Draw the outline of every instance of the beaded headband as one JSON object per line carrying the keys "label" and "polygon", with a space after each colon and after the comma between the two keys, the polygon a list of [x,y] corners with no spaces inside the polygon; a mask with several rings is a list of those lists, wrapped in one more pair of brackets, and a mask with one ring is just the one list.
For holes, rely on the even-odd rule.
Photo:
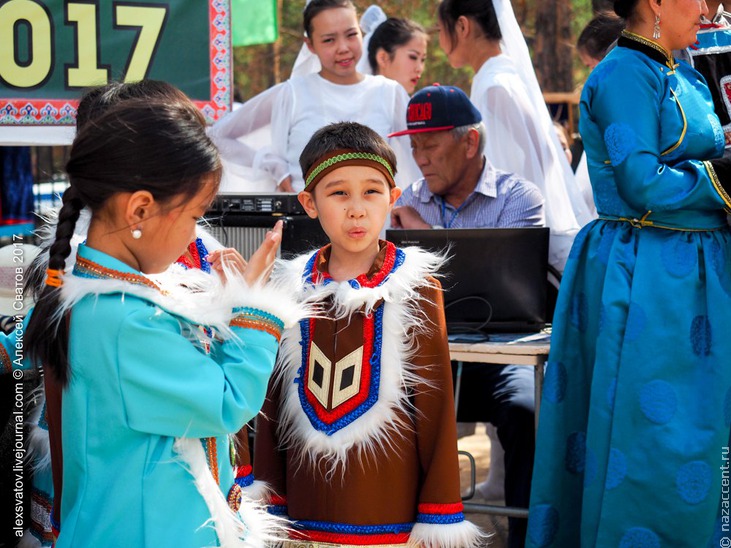
{"label": "beaded headband", "polygon": [[378,170],[386,177],[387,181],[391,187],[395,187],[394,174],[394,170],[389,161],[379,155],[372,153],[361,152],[350,150],[337,150],[324,156],[310,168],[305,178],[305,185],[304,190],[311,191],[322,178],[332,171],[341,167],[350,166],[367,166]]}

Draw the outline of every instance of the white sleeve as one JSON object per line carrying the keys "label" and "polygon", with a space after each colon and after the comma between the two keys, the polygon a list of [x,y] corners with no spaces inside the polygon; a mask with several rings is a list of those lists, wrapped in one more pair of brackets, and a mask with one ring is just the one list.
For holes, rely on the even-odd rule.
{"label": "white sleeve", "polygon": [[[397,172],[395,180],[398,186],[403,189],[407,188],[416,181],[422,178],[422,174],[413,157],[409,135],[408,136],[393,137],[388,140],[389,144],[393,149],[396,155],[397,163]],[[409,96],[399,84],[395,94],[394,102],[393,121],[392,132],[398,132],[407,129],[406,125],[407,111]]]}
{"label": "white sleeve", "polygon": [[271,124],[275,111],[280,108],[287,94],[286,82],[275,86],[248,100],[241,107],[225,116],[210,128],[209,134],[225,160],[234,164],[266,171],[278,182],[285,178],[289,171],[286,159],[275,151],[274,142],[271,147],[267,141],[265,128]]}

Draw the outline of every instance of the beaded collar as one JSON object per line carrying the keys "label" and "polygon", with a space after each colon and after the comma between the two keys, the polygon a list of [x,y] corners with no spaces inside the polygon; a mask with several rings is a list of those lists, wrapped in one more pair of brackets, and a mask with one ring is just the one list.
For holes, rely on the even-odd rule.
{"label": "beaded collar", "polygon": [[132,284],[145,286],[156,290],[161,291],[160,287],[148,278],[140,274],[125,272],[105,267],[90,260],[77,255],[75,264],[73,270],[73,274],[79,277],[91,279],[114,279],[124,281]]}
{"label": "beaded collar", "polygon": [[[366,288],[373,288],[381,285],[386,281],[390,274],[396,271],[403,264],[405,257],[404,252],[391,242],[380,241],[381,248],[373,268],[368,273],[364,273],[353,279],[347,281],[353,289]],[[322,284],[327,285],[334,281],[326,271],[320,271],[319,267],[325,262],[329,261],[330,244],[329,244],[312,255],[305,268],[304,277],[312,285]],[[382,261],[381,266],[377,264]]]}
{"label": "beaded collar", "polygon": [[658,43],[633,32],[623,30],[618,40],[617,45],[643,53],[657,62],[666,66],[673,70],[677,65],[670,52]]}

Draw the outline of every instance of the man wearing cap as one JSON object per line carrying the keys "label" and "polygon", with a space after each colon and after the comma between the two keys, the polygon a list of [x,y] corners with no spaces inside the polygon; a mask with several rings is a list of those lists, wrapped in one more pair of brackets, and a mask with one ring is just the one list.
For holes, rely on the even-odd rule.
{"label": "man wearing cap", "polygon": [[[537,186],[512,174],[495,169],[484,155],[485,129],[481,114],[459,88],[435,84],[419,91],[410,100],[407,112],[407,130],[389,136],[410,135],[413,156],[424,176],[404,191],[392,213],[391,228],[441,228],[544,227],[544,199]],[[534,450],[534,373],[530,366],[464,364],[458,422],[489,422],[495,425],[501,443],[505,451],[505,501],[508,506],[528,507]],[[524,546],[527,520],[511,517],[509,528],[509,546]],[[483,483],[477,491],[485,491]]]}

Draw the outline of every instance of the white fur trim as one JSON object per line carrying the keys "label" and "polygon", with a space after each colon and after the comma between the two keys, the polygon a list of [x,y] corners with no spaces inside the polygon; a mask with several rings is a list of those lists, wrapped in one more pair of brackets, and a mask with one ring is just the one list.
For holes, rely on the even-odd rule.
{"label": "white fur trim", "polygon": [[307,304],[297,303],[290,294],[286,294],[278,284],[272,283],[262,286],[248,287],[240,276],[230,276],[224,283],[216,274],[209,274],[196,269],[186,269],[178,265],[172,265],[165,273],[147,277],[158,285],[161,291],[142,285],[111,278],[93,279],[64,274],[61,290],[62,302],[56,313],[57,322],[75,304],[88,295],[99,295],[117,293],[134,295],[153,303],[162,309],[195,325],[202,325],[214,328],[221,338],[231,338],[231,331],[228,326],[232,316],[234,307],[253,307],[269,313],[280,319],[287,326],[293,325],[307,313]]}
{"label": "white fur trim", "polygon": [[411,368],[411,358],[416,351],[414,339],[407,337],[411,332],[423,330],[425,323],[417,298],[417,290],[428,284],[427,275],[432,273],[442,261],[442,257],[414,248],[407,248],[405,262],[378,287],[353,289],[348,282],[303,287],[302,276],[308,257],[298,257],[285,266],[280,275],[287,277],[292,287],[299,285],[300,296],[320,303],[327,297],[333,297],[334,309],[328,313],[329,317],[345,317],[364,308],[367,314],[383,299],[387,304],[384,309],[382,331],[381,374],[378,399],[371,408],[349,425],[329,435],[313,428],[301,404],[299,396],[299,384],[295,383],[302,360],[301,333],[298,325],[286,331],[280,346],[280,360],[276,368],[277,382],[283,383],[279,425],[279,433],[283,447],[294,450],[298,458],[312,461],[325,460],[330,474],[344,464],[351,449],[356,449],[362,459],[392,446],[394,438],[413,426],[402,419],[413,413],[409,395],[423,379]]}
{"label": "white fur trim", "polygon": [[[208,274],[196,269],[186,269],[180,265],[172,264],[165,273],[147,276],[163,290],[165,295],[151,288],[118,280],[108,279],[99,280],[76,277],[71,274],[75,263],[78,246],[85,240],[92,213],[86,207],[80,213],[71,242],[71,253],[67,256],[61,292],[61,305],[52,319],[52,326],[57,325],[67,310],[82,298],[89,294],[129,293],[151,301],[161,308],[194,324],[214,328],[222,338],[230,338],[231,332],[228,326],[234,307],[253,307],[269,313],[280,319],[288,327],[312,312],[305,303],[297,304],[278,282],[259,283],[249,287],[238,274],[233,274],[224,264],[225,282],[215,273]],[[38,233],[41,243],[43,265],[48,263],[48,248],[54,242],[58,210],[52,210],[45,218],[46,224]],[[196,228],[196,234],[210,250],[223,247],[199,224]]]}
{"label": "white fur trim", "polygon": [[269,498],[273,491],[270,485],[263,481],[255,480],[252,484],[242,489],[249,499],[259,502],[266,502]]}
{"label": "white fur trim", "polygon": [[484,546],[486,540],[489,536],[471,522],[465,520],[459,523],[449,524],[432,524],[416,523],[410,534],[408,546],[416,548],[478,548]]}
{"label": "white fur trim", "polygon": [[23,535],[17,545],[17,548],[40,548],[43,546],[40,540],[31,533],[29,529],[25,529]]}
{"label": "white fur trim", "polygon": [[248,498],[247,494],[242,494],[242,502],[238,512],[231,510],[220,488],[213,477],[207,463],[206,455],[200,440],[193,438],[177,438],[174,448],[193,476],[197,488],[207,505],[212,517],[200,526],[213,525],[222,548],[260,548],[270,542],[278,542],[284,540],[288,529],[286,520],[269,514],[264,506]]}
{"label": "white fur trim", "polygon": [[46,469],[50,467],[51,461],[49,435],[48,430],[40,426],[41,413],[45,410],[45,397],[42,384],[41,387],[33,392],[31,397],[39,399],[29,414],[27,422],[30,426],[27,445],[26,460],[34,471],[38,471]]}

